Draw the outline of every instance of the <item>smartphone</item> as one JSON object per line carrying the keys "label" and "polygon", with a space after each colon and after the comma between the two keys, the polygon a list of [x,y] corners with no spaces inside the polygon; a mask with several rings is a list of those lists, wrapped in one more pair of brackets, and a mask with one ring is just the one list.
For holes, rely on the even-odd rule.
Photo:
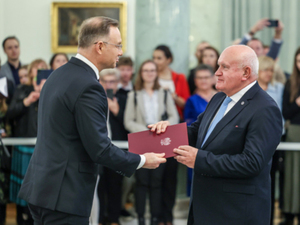
{"label": "smartphone", "polygon": [[48,78],[53,71],[54,70],[38,70],[37,79],[36,78],[37,84],[38,86],[41,82],[41,80],[46,79]]}
{"label": "smartphone", "polygon": [[269,25],[267,26],[269,27],[278,27],[278,20],[269,20],[267,21],[271,24]]}
{"label": "smartphone", "polygon": [[114,89],[108,89],[106,90],[107,96],[107,97],[111,99],[112,101],[114,97],[113,90]]}

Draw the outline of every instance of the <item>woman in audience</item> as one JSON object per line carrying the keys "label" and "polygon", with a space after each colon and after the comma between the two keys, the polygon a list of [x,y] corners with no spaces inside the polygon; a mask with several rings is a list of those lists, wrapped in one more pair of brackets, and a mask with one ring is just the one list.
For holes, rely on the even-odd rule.
{"label": "woman in audience", "polygon": [[[152,60],[148,60],[143,62],[139,70],[136,80],[135,87],[135,91],[129,92],[126,105],[124,117],[124,124],[126,129],[130,132],[136,132],[148,130],[147,125],[155,123],[161,120],[167,120],[172,124],[176,124],[179,119],[175,105],[171,95],[168,91],[161,88],[158,82],[158,72],[156,64]],[[144,225],[145,223],[144,219],[145,207],[147,191],[149,190],[151,219],[151,225],[156,225],[159,223],[161,212],[165,210],[162,206],[161,197],[162,199],[162,183],[165,164],[161,164],[156,170],[140,169],[136,171],[136,191],[135,195],[136,209],[138,216],[139,225]]]}
{"label": "woman in audience", "polygon": [[[28,71],[30,81],[30,85],[19,85],[16,90],[7,111],[7,115],[8,119],[12,119],[14,124],[13,131],[13,137],[23,137],[25,138],[37,136],[37,119],[38,101],[44,81],[42,81],[38,86],[34,78],[36,78],[38,69],[46,69],[48,68],[44,60],[38,59],[29,64]],[[12,160],[10,183],[10,200],[17,204],[17,221],[18,225],[22,224],[33,224],[33,221],[26,203],[25,201],[17,197],[32,154],[35,146],[14,146]]]}
{"label": "woman in audience", "polygon": [[205,109],[207,104],[216,92],[212,87],[214,77],[214,73],[212,67],[208,65],[202,64],[195,68],[195,74],[194,81],[196,88],[194,94],[187,100],[184,111],[184,116],[185,120],[187,123],[189,125],[197,119],[198,115],[202,113]]}
{"label": "woman in audience", "polygon": [[65,64],[69,61],[68,56],[64,53],[58,53],[54,54],[51,58],[50,62],[50,66],[52,70],[55,70]]}
{"label": "woman in audience", "polygon": [[220,56],[218,51],[213,47],[211,46],[209,46],[204,49],[203,50],[201,57],[202,63],[208,65],[212,67],[214,72],[218,69],[218,60],[219,56]]}
{"label": "woman in audience", "polygon": [[[289,79],[286,83],[283,96],[283,104],[282,109],[283,115],[286,120],[290,120],[290,124],[288,128],[287,133],[286,142],[300,142],[300,76],[300,48],[298,48],[295,55],[294,60],[293,71]],[[300,190],[299,186],[300,180],[300,151],[287,151],[285,154],[285,161],[284,184],[284,203],[283,212],[286,213],[286,225],[293,225],[294,217],[297,216],[298,217],[298,221],[300,221]]]}
{"label": "woman in audience", "polygon": [[[173,71],[169,66],[172,63],[173,59],[172,53],[168,47],[164,45],[159,45],[161,46],[157,46],[153,53],[153,60],[156,64],[158,69],[159,82],[162,87],[170,91],[174,100],[180,117],[180,121],[184,120],[183,116],[183,112],[186,101],[190,95],[188,84],[184,74],[179,74]],[[172,224],[173,218],[172,212],[175,202],[177,182],[177,172],[178,164],[176,160],[172,157],[167,159],[167,161],[163,181],[163,200],[164,216],[165,223]]]}
{"label": "woman in audience", "polygon": [[[265,56],[261,56],[257,59],[259,59],[259,64],[258,83],[262,89],[266,91],[275,101],[282,112],[282,103],[283,93],[284,87],[282,83],[275,81],[274,71],[275,67],[275,61],[271,57]],[[284,151],[276,151],[273,156],[271,171],[271,219],[271,224],[273,224],[274,207],[275,199],[275,179],[276,171],[279,171],[280,178],[279,181],[279,191],[280,199],[282,199],[283,191],[283,170],[279,166],[284,156]],[[281,205],[283,203],[280,201]]]}
{"label": "woman in audience", "polygon": [[189,88],[184,74],[179,74],[172,70],[169,66],[173,62],[173,57],[169,47],[164,45],[160,45],[155,48],[153,55],[153,60],[156,64],[158,69],[159,84],[165,89],[168,89],[171,93],[174,100],[181,120],[183,120],[183,111],[186,101],[190,95]]}
{"label": "woman in audience", "polygon": [[[213,96],[213,95],[217,93],[212,87],[214,80],[214,72],[211,66],[202,64],[195,68],[194,75],[195,73],[194,80],[195,86],[196,88],[193,95],[187,100],[184,111],[184,118],[188,125],[197,120],[198,115],[205,111],[207,105],[210,100]],[[187,195],[190,196],[191,186],[193,173],[193,169],[189,168],[187,170],[188,174],[187,181]]]}
{"label": "woman in audience", "polygon": [[[219,53],[215,48],[211,46],[206,46],[202,51],[201,57],[200,60],[202,63],[203,64],[211,66],[213,68],[213,72],[216,72],[218,68],[218,63]],[[195,73],[191,73],[189,77],[189,83],[191,83],[192,79],[194,82],[194,79]],[[192,87],[191,90],[191,94],[194,94],[196,88],[194,83],[193,85],[189,85]],[[215,90],[215,86],[217,79],[214,75],[214,77],[212,85]]]}
{"label": "woman in audience", "polygon": [[261,56],[257,59],[259,59],[259,69],[258,80],[257,80],[260,87],[268,93],[275,101],[280,109],[282,109],[282,99],[284,87],[282,83],[276,82],[274,78],[274,72],[275,62],[271,57],[265,56]]}
{"label": "woman in audience", "polygon": [[[204,41],[203,41],[199,43],[196,48],[195,55],[197,59],[198,63],[196,67],[202,64],[202,55],[203,49],[204,49],[209,46],[210,46],[208,42]],[[197,68],[194,68],[190,70],[190,73],[188,79],[188,84],[190,89],[190,93],[193,94],[196,88],[194,83],[194,79],[195,69]]]}

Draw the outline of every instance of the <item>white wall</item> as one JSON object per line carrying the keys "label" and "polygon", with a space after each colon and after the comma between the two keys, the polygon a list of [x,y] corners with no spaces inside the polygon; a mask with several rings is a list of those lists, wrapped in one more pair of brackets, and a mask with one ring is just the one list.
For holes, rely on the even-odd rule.
{"label": "white wall", "polygon": [[211,1],[201,0],[190,0],[190,35],[189,39],[190,43],[189,63],[191,68],[196,66],[198,62],[194,55],[197,45],[202,41],[206,41],[216,48],[220,52],[222,51],[221,46],[221,20],[222,0],[215,0]]}
{"label": "white wall", "polygon": [[[52,55],[51,48],[51,17],[50,12],[52,0],[0,0],[0,40],[1,44],[4,38],[11,35],[17,36],[20,41],[21,53],[20,58],[22,63],[28,63],[37,58],[41,58],[49,62]],[[123,0],[127,2],[127,50],[124,54],[135,57],[135,0]],[[1,45],[0,56],[2,64],[7,60],[6,56]],[[63,2],[84,2],[84,0],[63,0]],[[121,0],[101,0],[100,3],[109,1],[120,2]],[[88,2],[98,2],[97,0],[88,0]]]}

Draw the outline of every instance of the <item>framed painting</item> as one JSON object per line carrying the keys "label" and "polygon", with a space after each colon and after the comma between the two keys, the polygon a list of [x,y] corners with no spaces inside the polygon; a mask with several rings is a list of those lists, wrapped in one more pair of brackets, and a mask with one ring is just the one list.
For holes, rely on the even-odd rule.
{"label": "framed painting", "polygon": [[78,37],[79,31],[81,23],[86,19],[91,17],[100,16],[104,16],[112,18],[118,20],[120,25],[120,30],[122,38],[123,52],[125,52],[126,45],[127,23],[127,6],[126,2],[95,2],[89,3],[73,2],[53,2],[51,9],[52,47],[52,51],[55,53],[59,52],[70,53],[77,53]]}

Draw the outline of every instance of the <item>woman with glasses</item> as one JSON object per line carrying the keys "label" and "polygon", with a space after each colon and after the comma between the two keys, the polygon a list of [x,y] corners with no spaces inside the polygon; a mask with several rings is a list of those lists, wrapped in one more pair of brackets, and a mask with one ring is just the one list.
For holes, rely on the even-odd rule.
{"label": "woman with glasses", "polygon": [[[136,132],[148,130],[147,125],[155,123],[162,120],[167,120],[172,124],[176,124],[179,119],[177,111],[174,102],[170,93],[162,88],[160,86],[158,82],[158,73],[156,64],[152,60],[148,60],[143,62],[138,72],[135,84],[135,91],[129,92],[126,104],[124,119],[125,128],[130,132]],[[136,171],[135,207],[137,212],[139,225],[144,225],[145,223],[144,216],[147,191],[148,193],[149,191],[151,219],[151,225],[156,225],[160,223],[161,212],[165,210],[162,206],[162,187],[163,175],[165,164],[161,164],[158,168],[154,170],[140,169]]]}

